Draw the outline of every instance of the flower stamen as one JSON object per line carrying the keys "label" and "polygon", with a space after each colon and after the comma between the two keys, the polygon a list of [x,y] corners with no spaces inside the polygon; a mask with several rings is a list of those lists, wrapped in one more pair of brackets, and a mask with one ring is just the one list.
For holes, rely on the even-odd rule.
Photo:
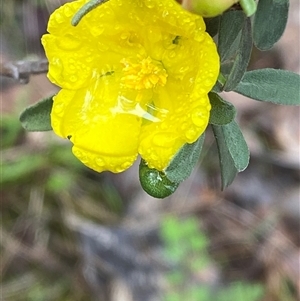
{"label": "flower stamen", "polygon": [[124,58],[120,61],[124,66],[123,71],[122,69],[124,75],[121,79],[121,84],[125,87],[131,89],[140,90],[145,89],[149,89],[153,88],[158,85],[163,87],[166,83],[168,74],[167,73],[161,62],[153,60],[149,55],[146,59],[142,59],[137,64]]}

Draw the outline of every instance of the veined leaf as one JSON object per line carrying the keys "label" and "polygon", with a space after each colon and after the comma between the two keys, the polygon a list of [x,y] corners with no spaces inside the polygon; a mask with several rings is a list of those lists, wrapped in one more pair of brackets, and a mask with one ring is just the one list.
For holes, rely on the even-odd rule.
{"label": "veined leaf", "polygon": [[21,113],[20,117],[20,121],[24,129],[28,131],[48,131],[52,130],[50,115],[52,109],[53,103],[53,96],[50,97],[45,99],[44,99],[33,105],[27,108]]}
{"label": "veined leaf", "polygon": [[252,48],[251,24],[249,17],[248,17],[244,23],[244,25],[241,34],[238,50],[233,63],[232,67],[228,76],[227,75],[227,80],[224,86],[224,91],[232,91],[238,84],[244,75],[247,69],[251,54]]}
{"label": "veined leaf", "polygon": [[211,110],[209,123],[211,124],[218,125],[224,125],[230,123],[235,118],[236,114],[236,110],[234,106],[230,103],[223,99],[217,94],[210,91],[209,96],[209,97],[212,108]]}
{"label": "veined leaf", "polygon": [[220,165],[221,171],[222,189],[226,188],[227,186],[231,184],[235,177],[237,173],[244,170],[248,165],[250,156],[248,147],[242,134],[239,127],[235,121],[233,121],[227,125],[219,126],[214,125],[212,126],[218,148]]}
{"label": "veined leaf", "polygon": [[271,48],[279,39],[282,35],[285,29],[288,17],[289,4],[289,0],[259,0],[256,13],[254,18],[253,27],[253,35],[254,43],[257,48],[261,50],[267,50]]}
{"label": "veined leaf", "polygon": [[267,69],[263,69],[246,72],[242,80],[234,90],[236,92],[248,97],[255,99],[255,100],[271,102],[276,104],[289,105],[300,105],[300,75],[289,71],[266,68]]}
{"label": "veined leaf", "polygon": [[196,164],[199,159],[203,144],[205,135],[204,136],[204,132],[194,143],[190,144],[186,144],[179,150],[170,163],[168,167],[164,171],[168,179],[173,182],[179,183],[183,181],[189,177]]}
{"label": "veined leaf", "polygon": [[229,11],[224,13],[221,17],[220,24],[220,30],[218,38],[218,51],[220,56],[221,62],[223,62],[230,58],[237,52],[237,48],[238,44],[235,43],[235,39],[239,38],[239,34],[243,27],[245,20],[245,14],[241,11]]}

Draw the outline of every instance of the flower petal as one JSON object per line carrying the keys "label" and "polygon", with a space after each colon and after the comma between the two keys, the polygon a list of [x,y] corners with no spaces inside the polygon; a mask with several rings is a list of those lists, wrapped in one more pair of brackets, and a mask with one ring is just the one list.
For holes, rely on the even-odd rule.
{"label": "flower petal", "polygon": [[51,116],[52,126],[55,133],[64,138],[69,138],[74,145],[73,152],[84,164],[97,171],[109,170],[113,172],[120,172],[129,167],[136,159],[142,119],[135,111],[122,107],[119,92],[117,88],[117,84],[113,75],[108,75],[100,77],[92,82],[90,87],[75,91],[63,89],[55,96]]}

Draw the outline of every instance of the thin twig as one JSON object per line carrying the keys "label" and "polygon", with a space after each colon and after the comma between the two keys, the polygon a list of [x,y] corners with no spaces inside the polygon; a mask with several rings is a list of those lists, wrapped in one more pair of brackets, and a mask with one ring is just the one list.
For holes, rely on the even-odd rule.
{"label": "thin twig", "polygon": [[0,76],[8,77],[13,79],[17,81],[22,84],[27,84],[29,81],[31,75],[38,74],[47,73],[48,71],[48,61],[45,59],[39,59],[41,60],[33,61],[25,61],[25,60],[13,62],[0,62]]}

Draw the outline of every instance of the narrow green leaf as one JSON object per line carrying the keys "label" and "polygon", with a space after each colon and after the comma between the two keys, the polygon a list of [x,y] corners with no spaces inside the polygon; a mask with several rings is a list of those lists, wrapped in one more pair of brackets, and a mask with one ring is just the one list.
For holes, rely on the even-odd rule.
{"label": "narrow green leaf", "polygon": [[141,185],[145,192],[146,192],[150,195],[156,198],[164,198],[170,195],[175,192],[179,184],[180,183],[175,183],[171,181],[167,177],[164,173],[152,168],[149,168],[146,162],[142,159],[141,160],[139,167],[139,178]]}
{"label": "narrow green leaf", "polygon": [[0,184],[4,184],[8,183],[17,182],[28,179],[30,175],[31,175],[44,167],[46,163],[45,156],[38,154],[33,155],[23,155],[17,158],[16,161],[9,162],[3,161],[0,166],[1,171]]}
{"label": "narrow green leaf", "polygon": [[210,18],[206,18],[204,19],[206,26],[206,30],[209,34],[212,38],[213,37],[217,34],[219,30],[220,16],[216,16],[218,17]]}
{"label": "narrow green leaf", "polygon": [[222,190],[229,186],[233,181],[238,171],[235,166],[226,144],[225,141],[221,126],[216,126],[212,125],[213,132],[216,140],[218,149],[219,157],[220,168],[221,172],[221,176]]}
{"label": "narrow green leaf", "polygon": [[300,75],[289,71],[283,70],[271,69],[268,68],[246,72],[242,80],[234,90],[236,92],[248,97],[255,99],[255,100],[271,102],[276,104],[289,105],[300,105]]}
{"label": "narrow green leaf", "polygon": [[243,27],[245,20],[245,14],[241,11],[228,11],[223,14],[220,20],[220,26],[218,40],[218,51],[220,56],[221,62],[223,62],[234,55],[237,51],[238,44],[234,41],[239,39],[239,35]]}
{"label": "narrow green leaf", "polygon": [[279,39],[282,35],[285,29],[288,17],[289,4],[289,0],[259,0],[256,13],[254,18],[253,27],[253,35],[254,43],[257,48],[261,50],[267,50],[271,48]]}
{"label": "narrow green leaf", "polygon": [[247,69],[251,54],[252,48],[251,24],[250,20],[251,19],[247,18],[242,29],[240,41],[238,50],[236,55],[230,72],[227,78],[227,80],[224,86],[224,91],[232,91],[238,84],[241,80],[245,73]]}
{"label": "narrow green leaf", "polygon": [[244,170],[248,165],[250,156],[248,147],[240,130],[239,127],[235,121],[233,121],[227,125],[219,126],[214,125],[212,126],[218,148],[220,164],[221,171],[222,189],[226,187],[231,184],[237,173]]}
{"label": "narrow green leaf", "polygon": [[51,124],[50,115],[52,109],[53,101],[53,96],[42,100],[35,104],[25,109],[21,114],[19,119],[24,129],[28,131],[48,131],[52,130]]}
{"label": "narrow green leaf", "polygon": [[165,174],[170,181],[174,182],[179,183],[183,181],[189,177],[191,173],[199,159],[203,144],[205,135],[204,136],[204,132],[194,143],[190,144],[185,144],[177,153],[172,160],[169,165],[165,170]]}
{"label": "narrow green leaf", "polygon": [[235,118],[236,114],[236,110],[234,106],[230,103],[220,97],[218,94],[211,92],[210,94],[209,92],[209,97],[212,108],[211,110],[209,123],[211,124],[218,125],[224,125],[230,123]]}
{"label": "narrow green leaf", "polygon": [[249,163],[250,153],[246,142],[240,129],[238,125],[235,121],[230,122],[232,123],[222,126],[223,134],[230,154],[238,171],[240,172],[246,169]]}

